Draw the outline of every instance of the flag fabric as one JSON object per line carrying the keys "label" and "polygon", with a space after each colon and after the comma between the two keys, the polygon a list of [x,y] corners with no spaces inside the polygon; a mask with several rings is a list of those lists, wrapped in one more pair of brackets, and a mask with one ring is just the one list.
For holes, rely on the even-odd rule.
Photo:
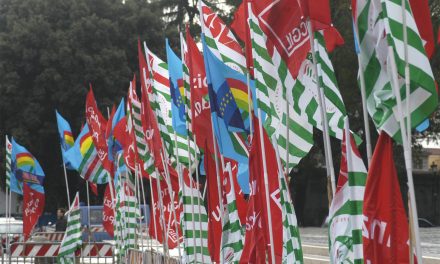
{"label": "flag fabric", "polygon": [[44,210],[45,202],[45,194],[37,191],[30,187],[29,184],[24,184],[23,187],[23,234],[26,241],[28,239],[33,229],[37,223],[39,218],[42,214]]}
{"label": "flag fabric", "polygon": [[57,259],[58,263],[75,263],[75,251],[82,246],[82,232],[81,227],[80,214],[79,193],[77,192],[68,212],[66,212],[67,218],[67,227],[62,241],[59,250]]}
{"label": "flag fabric", "polygon": [[12,144],[9,140],[8,136],[6,136],[5,139],[5,145],[6,149],[5,152],[6,156],[5,160],[6,176],[6,191],[9,190],[11,190],[11,186],[10,182],[12,175],[12,169],[11,165],[12,161],[11,155],[12,157]]}
{"label": "flag fabric", "polygon": [[318,30],[329,27],[332,23],[331,19],[330,6],[330,1],[326,0],[300,0],[301,9],[305,17],[309,18],[312,23],[314,30]]}
{"label": "flag fabric", "polygon": [[254,4],[255,16],[260,19],[260,25],[263,31],[273,44],[276,51],[280,54],[281,58],[285,61],[292,76],[296,78],[300,69],[302,63],[306,57],[310,49],[310,41],[306,21],[299,1],[293,0],[283,0],[275,2],[271,0],[263,0],[261,1],[255,1]]}
{"label": "flag fabric", "polygon": [[[288,72],[284,63],[282,63],[278,53],[274,52],[273,58],[269,55],[268,50],[273,46],[260,28],[258,19],[252,13],[250,16],[250,25],[254,63],[254,68],[255,84],[256,88],[254,97],[257,101],[257,107],[261,109],[266,116],[266,120],[263,120],[265,128],[269,136],[275,135],[277,142],[277,146],[284,164],[287,162],[286,155],[288,150],[289,171],[296,166],[303,157],[307,155],[313,145],[313,129],[312,125],[308,123],[306,119],[295,112],[292,105],[286,106],[286,100],[284,95],[284,91],[291,86],[293,79]],[[289,119],[288,136],[287,135],[287,115]],[[287,106],[290,112],[287,114]]]}
{"label": "flag fabric", "polygon": [[132,134],[134,138],[134,142],[133,143],[135,152],[133,156],[134,156],[136,161],[134,163],[138,164],[141,167],[139,171],[143,173],[146,172],[147,176],[155,173],[154,161],[151,155],[150,150],[146,141],[146,137],[144,131],[142,121],[142,107],[141,103],[136,94],[136,79],[134,78],[130,84],[128,96],[129,108],[129,114],[128,118],[129,122],[127,122],[128,134]]}
{"label": "flag fabric", "polygon": [[209,254],[208,243],[208,216],[204,205],[204,201],[197,185],[187,171],[183,173],[184,180],[182,188],[182,204],[183,216],[181,219],[181,224],[184,240],[184,244],[186,260],[187,263],[210,263],[211,259]]}
{"label": "flag fabric", "polygon": [[12,169],[12,174],[10,179],[10,183],[11,191],[15,192],[19,194],[23,195],[23,183],[28,184],[30,188],[40,193],[44,193],[44,189],[43,185],[45,176],[45,174],[40,165],[37,159],[24,147],[20,145],[12,137],[11,167]]}
{"label": "flag fabric", "polygon": [[377,142],[370,166],[366,183],[363,210],[363,251],[365,263],[409,263],[409,231],[408,222],[403,203],[396,170],[394,163],[392,146],[393,144],[392,139],[383,131],[382,131]]}
{"label": "flag fabric", "polygon": [[[150,51],[147,51],[147,62],[150,66],[152,72],[147,75],[152,76],[153,84],[149,87],[147,87],[148,97],[151,106],[156,116],[160,134],[165,144],[166,149],[171,158],[172,163],[175,164],[175,154],[178,153],[178,160],[188,168],[189,162],[188,156],[190,155],[194,165],[194,159],[197,149],[192,141],[190,141],[190,146],[188,149],[188,141],[186,136],[182,136],[176,133],[177,135],[177,146],[171,136],[175,134],[172,126],[171,95],[169,81],[168,65]],[[178,151],[175,150],[176,147]]]}
{"label": "flag fabric", "polygon": [[338,179],[336,191],[329,210],[329,246],[330,258],[332,263],[363,263],[362,234],[363,219],[362,214],[362,210],[365,187],[365,183],[367,179],[367,171],[355,143],[355,141],[349,132],[348,123],[348,119],[345,120],[345,131],[342,143],[342,154],[340,172]]}
{"label": "flag fabric", "polygon": [[[401,7],[401,3],[389,0],[382,0],[380,5],[366,0],[352,0],[352,6],[354,22],[360,50],[361,62],[360,69],[363,69],[365,76],[369,76],[366,81],[367,108],[377,129],[386,131],[396,141],[401,142],[401,135],[398,115],[403,115],[406,119],[406,111],[397,114],[396,99],[392,87],[392,74],[390,66],[392,62],[388,47],[392,48],[398,73],[398,81],[402,99],[402,104],[406,106],[406,101],[410,100],[411,109],[411,127],[416,127],[426,119],[431,113],[437,109],[438,101],[432,70],[410,8],[407,0],[406,21],[406,27],[408,34],[408,57],[411,94],[409,99],[406,96],[404,80],[402,76],[405,76],[404,44],[402,31],[403,25]],[[369,23],[374,20],[374,24]]]}
{"label": "flag fabric", "polygon": [[431,19],[431,13],[429,4],[427,0],[409,0],[410,7],[413,14],[414,20],[417,26],[418,31],[420,32],[420,36],[422,40],[428,58],[431,58],[434,52],[435,46],[434,35],[434,31]]}
{"label": "flag fabric", "polygon": [[[137,239],[136,239],[138,232],[139,225],[138,224],[138,220],[141,214],[139,208],[137,199],[134,190],[130,185],[128,176],[118,175],[119,179],[116,189],[116,203],[115,210],[116,214],[115,218],[114,237],[117,246],[119,262],[123,261],[124,257],[128,255],[128,249],[138,249]],[[128,170],[126,174],[131,174]]]}
{"label": "flag fabric", "polygon": [[234,31],[238,38],[244,42],[245,50],[245,54],[247,67],[251,75],[253,75],[253,66],[252,49],[250,33],[248,29],[248,0],[244,0],[238,7],[234,14],[233,19],[230,25],[231,29]]}
{"label": "flag fabric", "polygon": [[104,168],[93,141],[91,133],[87,124],[85,124],[81,132],[78,136],[73,147],[70,148],[66,153],[66,159],[69,161],[73,168],[79,172],[82,178],[93,183],[104,184],[108,182],[110,178],[109,172]]}
{"label": "flag fabric", "polygon": [[115,199],[114,199],[116,195],[115,190],[114,192],[115,186],[109,186],[114,184],[111,180],[107,185],[106,188],[104,195],[103,206],[103,224],[102,224],[107,233],[112,237],[114,237],[115,214],[114,207],[115,209]]}
{"label": "flag fabric", "polygon": [[236,194],[232,172],[231,163],[227,162],[225,170],[222,174],[222,188],[223,206],[224,210],[222,220],[222,237],[221,254],[225,263],[238,263],[240,260],[243,248],[244,232],[239,216],[236,200]]}
{"label": "flag fabric", "polygon": [[[241,261],[245,263],[266,263],[266,253],[270,264],[273,258],[276,263],[281,263],[283,256],[283,223],[281,206],[278,199],[280,188],[278,178],[278,170],[275,150],[264,129],[260,132],[258,119],[254,118],[253,122],[256,127],[250,149],[249,164],[249,170],[251,190],[247,214],[245,241]],[[270,229],[268,217],[271,217],[273,238],[274,256],[272,256],[270,245]],[[264,179],[265,173],[268,178],[268,192],[270,212],[266,205],[266,189]],[[263,167],[263,150],[266,158],[266,168]]]}
{"label": "flag fabric", "polygon": [[95,196],[98,196],[98,193],[97,184],[90,182],[88,182],[89,186],[89,188]]}
{"label": "flag fabric", "polygon": [[119,104],[117,109],[114,111],[112,109],[112,113],[107,124],[106,130],[106,134],[108,150],[108,157],[110,161],[114,161],[116,158],[116,153],[123,149],[120,143],[115,139],[114,132],[115,128],[120,121],[126,116],[125,109],[125,105],[124,98],[122,98]]}
{"label": "flag fabric", "polygon": [[71,147],[74,145],[74,139],[71,128],[68,122],[56,111],[56,115],[58,128],[59,137],[60,139],[61,149],[64,165],[65,163],[67,169],[72,169],[72,167],[68,163],[66,164],[66,160],[64,156],[66,151]]}
{"label": "flag fabric", "polygon": [[167,60],[169,75],[169,83],[171,99],[172,123],[173,129],[179,134],[183,136],[188,136],[186,125],[185,104],[185,93],[184,86],[182,62],[179,58],[174,52],[169,45],[168,39],[166,39],[166,48]]}
{"label": "flag fabric", "polygon": [[202,32],[207,46],[214,56],[233,69],[242,73],[246,73],[246,59],[242,52],[242,49],[232,32],[228,27],[203,1],[199,0]]}
{"label": "flag fabric", "polygon": [[189,72],[190,100],[190,111],[192,132],[196,137],[196,143],[199,148],[204,148],[206,141],[210,152],[213,153],[214,149],[213,145],[211,115],[209,101],[207,97],[208,93],[208,89],[205,69],[203,57],[189,31],[188,29],[186,32],[186,37],[187,53],[184,53],[185,58],[184,63],[187,67]]}
{"label": "flag fabric", "polygon": [[106,131],[107,121],[103,116],[99,110],[91,87],[90,85],[90,89],[86,99],[86,107],[85,111],[86,115],[86,121],[91,133],[94,146],[96,150],[97,156],[100,160],[103,166],[108,172],[112,173],[111,163],[108,158],[108,149],[107,142],[105,136]]}
{"label": "flag fabric", "polygon": [[237,105],[237,103],[232,95],[231,87],[233,82],[235,84],[246,83],[245,77],[227,66],[217,59],[204,44],[204,56],[208,87],[210,104],[211,116],[215,134],[218,144],[220,153],[226,157],[233,159],[241,163],[246,163],[248,159],[248,154],[243,146],[244,142],[239,139],[238,134],[233,134],[228,132],[241,131],[245,131],[245,125]]}

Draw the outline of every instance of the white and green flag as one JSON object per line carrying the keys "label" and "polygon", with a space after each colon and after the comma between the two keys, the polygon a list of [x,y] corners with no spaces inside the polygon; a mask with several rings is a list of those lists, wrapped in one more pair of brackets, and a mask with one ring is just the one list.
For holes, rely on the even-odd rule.
{"label": "white and green flag", "polygon": [[342,154],[340,172],[338,180],[336,192],[333,198],[329,211],[329,250],[331,263],[363,263],[362,227],[363,223],[363,218],[362,214],[365,186],[367,175],[367,171],[357,148],[354,140],[348,131],[348,120],[346,120],[346,128],[342,145]]}
{"label": "white and green flag", "polygon": [[[365,76],[365,85],[367,100],[367,109],[378,130],[383,130],[397,141],[401,142],[401,135],[398,115],[406,115],[406,111],[402,113],[397,113],[396,101],[391,84],[392,76],[391,66],[393,62],[389,52],[389,47],[392,48],[398,73],[398,80],[401,92],[402,103],[405,108],[407,99],[405,89],[405,47],[403,37],[403,18],[400,0],[383,0],[379,1],[353,0],[353,8],[354,21],[361,61],[360,67]],[[411,124],[414,128],[429,117],[431,113],[437,109],[438,101],[432,70],[427,56],[408,1],[406,1],[406,29],[408,33],[407,41],[410,85],[410,99]]]}
{"label": "white and green flag", "polygon": [[58,263],[75,263],[75,251],[82,246],[82,235],[80,217],[79,197],[79,193],[77,192],[68,212],[66,212],[67,218],[67,227],[62,241],[59,250],[57,259]]}

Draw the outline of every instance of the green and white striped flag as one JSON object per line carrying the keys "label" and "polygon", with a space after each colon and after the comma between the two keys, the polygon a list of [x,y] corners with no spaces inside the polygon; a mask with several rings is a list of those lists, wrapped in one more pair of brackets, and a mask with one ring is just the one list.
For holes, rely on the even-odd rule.
{"label": "green and white striped flag", "polygon": [[6,191],[10,189],[10,181],[12,174],[11,163],[12,149],[12,145],[8,138],[8,136],[6,136],[5,139],[5,143],[6,149],[5,153],[6,153],[5,163],[6,173]]}
{"label": "green and white striped flag", "polygon": [[231,30],[228,27],[215,12],[210,9],[204,2],[200,0],[199,4],[201,21],[202,31],[205,37],[206,44],[217,58],[233,69],[244,74],[247,72],[246,64],[246,60],[241,47]]}
{"label": "green and white striped flag", "polygon": [[[286,165],[287,143],[287,131],[286,126],[287,122],[287,106],[283,91],[293,84],[293,79],[288,72],[286,66],[279,55],[274,48],[274,53],[271,57],[267,50],[268,40],[259,25],[258,20],[251,14],[250,24],[254,64],[254,69],[256,92],[258,99],[258,107],[268,115],[264,123],[265,129],[270,137],[275,134],[277,141],[280,154],[282,160]],[[295,167],[304,156],[307,155],[313,145],[313,127],[293,109],[294,105],[289,105],[289,142],[288,146],[289,156],[289,169]]]}
{"label": "green and white striped flag", "polygon": [[77,192],[68,212],[66,213],[67,217],[67,227],[62,241],[59,249],[57,259],[58,263],[75,263],[75,251],[82,246],[82,235],[80,217],[79,197],[79,193]]}
{"label": "green and white striped flag", "polygon": [[180,35],[180,40],[182,52],[182,66],[183,80],[184,94],[183,98],[186,109],[186,120],[188,125],[188,129],[190,133],[190,137],[192,137],[192,128],[191,124],[192,120],[191,105],[190,76],[189,69],[189,65],[187,65],[190,59],[188,57],[187,59],[188,53],[188,49],[187,44],[184,37],[183,36],[181,32]]}
{"label": "green and white striped flag", "polygon": [[120,177],[118,183],[116,187],[116,207],[115,209],[116,213],[115,230],[114,234],[118,252],[118,257],[122,262],[127,254],[129,249],[137,249],[138,245],[136,242],[136,235],[139,231],[138,226],[138,220],[141,215],[139,209],[137,199],[133,190],[125,177]]}
{"label": "green and white striped flag", "polygon": [[211,261],[208,248],[208,218],[204,202],[199,190],[188,174],[185,174],[187,179],[180,185],[185,184],[185,185],[181,190],[181,196],[183,207],[183,217],[181,220],[182,230],[184,234],[184,243],[186,263],[210,263]]}
{"label": "green and white striped flag", "polygon": [[[189,163],[188,154],[188,144],[187,137],[177,134],[177,146],[175,146],[174,139],[174,131],[172,125],[171,96],[170,92],[169,79],[168,65],[150,51],[148,51],[148,62],[151,68],[153,79],[153,84],[150,90],[148,88],[150,104],[156,115],[161,136],[163,140],[167,151],[170,156],[174,166],[176,169],[175,154],[178,153],[180,163],[184,164],[187,168]],[[194,143],[190,141],[191,148],[190,149],[192,164],[196,164],[194,162],[195,152],[198,151]],[[177,152],[173,149],[177,147]]]}
{"label": "green and white striped flag", "polygon": [[229,162],[226,164],[226,168],[223,180],[223,201],[226,201],[227,205],[224,205],[224,209],[222,221],[222,236],[221,251],[220,253],[226,263],[239,263],[243,249],[244,245],[244,230],[241,225],[238,213],[236,202],[235,188],[233,178],[231,165]]}
{"label": "green and white striped flag", "polygon": [[[336,192],[329,210],[329,250],[331,263],[363,263],[363,254],[362,235],[363,217],[362,213],[364,196],[365,185],[367,177],[367,171],[354,141],[349,132],[348,125],[348,121],[346,118],[346,128],[342,145],[342,154],[340,172]],[[350,137],[350,141],[346,139]]]}
{"label": "green and white striped flag", "polygon": [[[332,64],[327,52],[324,38],[323,31],[316,31],[314,34],[314,47],[316,55],[319,85],[323,88],[329,132],[330,135],[341,140],[343,135],[344,118],[346,115],[346,110],[338,87],[336,78]],[[318,87],[316,83],[315,72],[311,53],[307,57],[302,63],[297,78],[289,88],[287,95],[288,99],[294,106],[295,111],[299,114],[306,115],[309,122],[318,129],[323,130],[323,122],[321,117],[319,101],[318,97],[319,93]]]}
{"label": "green and white striped flag", "polygon": [[145,134],[143,130],[141,116],[141,103],[138,98],[136,94],[135,89],[133,82],[130,82],[128,103],[129,101],[129,108],[127,120],[127,127],[130,134],[134,127],[134,133],[136,142],[136,146],[137,150],[139,156],[142,161],[143,168],[151,177],[156,177],[155,172],[154,160],[153,159],[146,140]]}
{"label": "green and white striped flag", "polygon": [[[387,48],[392,46],[399,77],[398,81],[400,86],[402,103],[405,108],[407,101],[404,82],[405,70],[403,31],[403,18],[400,0],[380,0],[381,4],[365,0],[353,0],[353,11],[355,26],[358,32],[357,38],[359,46],[361,61],[361,68],[366,76],[365,81],[368,111],[378,130],[383,130],[397,141],[401,142],[400,127],[397,116],[403,114],[405,118],[407,113],[397,113],[396,101],[391,84],[392,77],[390,55]],[[432,70],[425,52],[422,41],[413,17],[409,3],[406,0],[406,29],[408,33],[408,58],[410,78],[410,98],[411,124],[414,128],[429,117],[431,113],[437,109],[438,101]]]}

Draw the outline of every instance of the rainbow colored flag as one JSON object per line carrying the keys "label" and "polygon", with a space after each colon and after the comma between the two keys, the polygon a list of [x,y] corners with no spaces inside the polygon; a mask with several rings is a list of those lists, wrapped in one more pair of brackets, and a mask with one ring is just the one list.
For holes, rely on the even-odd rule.
{"label": "rainbow colored flag", "polygon": [[74,145],[74,138],[69,124],[61,115],[56,109],[55,113],[56,112],[57,123],[60,141],[61,147],[61,152],[63,157],[63,161],[66,166],[67,169],[73,169],[73,168],[67,161],[65,157],[65,152],[69,149]]}

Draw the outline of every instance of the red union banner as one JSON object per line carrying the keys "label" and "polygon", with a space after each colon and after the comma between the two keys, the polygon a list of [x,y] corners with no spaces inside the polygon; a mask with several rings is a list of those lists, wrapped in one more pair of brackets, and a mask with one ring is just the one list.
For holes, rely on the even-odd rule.
{"label": "red union banner", "polygon": [[[111,196],[115,197],[115,193],[114,192],[112,196],[112,190],[110,184],[114,184],[110,181],[107,185],[104,196],[103,207],[103,226],[107,233],[112,237],[114,236],[114,215],[115,201],[113,197],[113,200]],[[114,186],[113,189],[114,191]]]}
{"label": "red union banner", "polygon": [[33,189],[25,182],[23,185],[23,234],[26,240],[28,238],[37,222],[43,211],[45,203],[45,194],[38,192]]}
{"label": "red union banner", "polygon": [[302,62],[306,57],[310,49],[310,43],[307,24],[298,1],[294,0],[263,0],[263,1],[254,1],[254,11],[260,22],[260,26],[287,64],[292,75],[296,77]]}

